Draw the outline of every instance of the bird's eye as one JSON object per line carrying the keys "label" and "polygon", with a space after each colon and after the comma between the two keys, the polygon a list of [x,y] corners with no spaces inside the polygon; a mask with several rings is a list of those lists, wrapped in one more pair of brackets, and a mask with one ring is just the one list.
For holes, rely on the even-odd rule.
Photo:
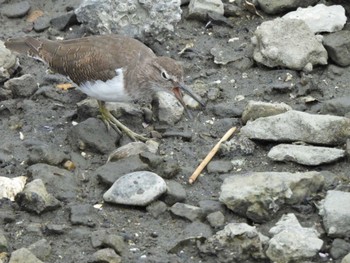
{"label": "bird's eye", "polygon": [[166,80],[170,79],[169,78],[166,72],[164,71],[162,71],[161,74],[162,78]]}

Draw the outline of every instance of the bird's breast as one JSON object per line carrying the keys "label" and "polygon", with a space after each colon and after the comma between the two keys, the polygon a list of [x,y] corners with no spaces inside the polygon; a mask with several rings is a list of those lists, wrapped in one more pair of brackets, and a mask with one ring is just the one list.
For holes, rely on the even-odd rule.
{"label": "bird's breast", "polygon": [[98,80],[89,80],[82,82],[79,86],[80,90],[89,96],[94,98],[98,100],[109,102],[129,101],[132,99],[129,95],[125,88],[124,74],[122,68],[118,68],[120,69],[116,69],[116,76],[111,79],[106,81]]}

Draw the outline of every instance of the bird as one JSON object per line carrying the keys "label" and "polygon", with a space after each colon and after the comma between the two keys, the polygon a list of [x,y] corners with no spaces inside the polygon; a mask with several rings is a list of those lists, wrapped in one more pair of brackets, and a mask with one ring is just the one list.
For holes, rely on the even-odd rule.
{"label": "bird", "polygon": [[148,47],[140,41],[125,35],[109,34],[107,35],[95,35],[66,40],[58,40],[40,39],[29,36],[8,39],[5,43],[6,48],[18,53],[22,53],[46,63],[52,71],[67,76],[84,93],[90,97],[97,99],[101,116],[109,128],[111,126],[120,133],[123,132],[133,140],[146,141],[148,138],[131,130],[117,119],[106,107],[105,102],[136,101],[152,96],[157,91],[166,91],[172,93],[184,107],[187,111],[183,98],[183,93],[188,94],[203,107],[206,106],[201,100],[184,82],[184,75],[182,65],[170,57],[158,56]]}

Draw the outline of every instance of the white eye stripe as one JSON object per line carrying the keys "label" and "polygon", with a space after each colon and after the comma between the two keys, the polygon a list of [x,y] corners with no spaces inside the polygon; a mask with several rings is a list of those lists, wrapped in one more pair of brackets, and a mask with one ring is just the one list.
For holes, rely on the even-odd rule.
{"label": "white eye stripe", "polygon": [[161,74],[162,78],[166,80],[169,80],[169,75],[165,72],[167,71],[162,71]]}

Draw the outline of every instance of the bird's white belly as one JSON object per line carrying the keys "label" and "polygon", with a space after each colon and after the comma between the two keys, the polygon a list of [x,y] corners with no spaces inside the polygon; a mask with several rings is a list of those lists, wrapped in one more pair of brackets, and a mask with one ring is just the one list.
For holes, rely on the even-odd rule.
{"label": "bird's white belly", "polygon": [[100,80],[94,81],[88,81],[83,83],[79,86],[80,90],[89,96],[102,101],[112,102],[123,101],[127,101],[131,100],[131,98],[126,91],[124,87],[124,77],[123,70],[124,69],[120,68],[116,70],[117,75],[113,78],[104,82]]}

